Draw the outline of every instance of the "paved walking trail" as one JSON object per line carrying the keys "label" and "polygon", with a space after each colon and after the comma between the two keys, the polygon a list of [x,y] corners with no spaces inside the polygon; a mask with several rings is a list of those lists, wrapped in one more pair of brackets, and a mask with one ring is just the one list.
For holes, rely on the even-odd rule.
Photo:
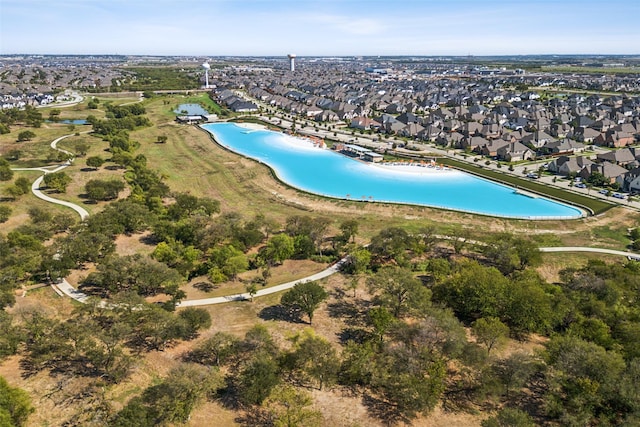
{"label": "paved walking trail", "polygon": [[[319,280],[329,276],[339,271],[340,267],[345,261],[344,257],[343,259],[326,269],[313,275],[300,279],[260,290],[255,293],[254,297],[258,297],[275,293],[292,288],[297,284],[306,282]],[[183,307],[209,305],[229,302],[234,301],[250,300],[252,296],[248,293],[242,293],[233,295],[226,296],[192,300],[186,300],[181,302],[176,306]]]}
{"label": "paved walking trail", "polygon": [[[13,168],[13,170],[24,171],[40,171],[45,173],[34,181],[31,188],[33,194],[37,197],[48,202],[65,206],[72,209],[78,213],[82,220],[86,219],[90,214],[82,207],[73,203],[53,198],[43,193],[40,188],[46,174],[58,172],[73,164],[73,157],[62,165],[36,168]],[[49,145],[54,149],[69,155],[74,156],[71,152],[61,149],[57,147],[58,142],[64,139],[76,135],[74,134],[70,134],[59,137]]]}
{"label": "paved walking trail", "polygon": [[538,250],[549,253],[554,252],[591,252],[607,254],[638,258],[640,254],[631,252],[620,251],[616,250],[600,248],[582,247],[543,247]]}

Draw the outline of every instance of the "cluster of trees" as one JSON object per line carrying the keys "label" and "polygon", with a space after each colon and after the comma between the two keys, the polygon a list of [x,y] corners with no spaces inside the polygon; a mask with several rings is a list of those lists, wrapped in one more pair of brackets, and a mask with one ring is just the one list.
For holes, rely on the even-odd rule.
{"label": "cluster of trees", "polygon": [[320,388],[336,384],[340,367],[335,350],[330,343],[310,330],[306,330],[290,338],[291,345],[288,350],[281,349],[264,326],[257,325],[246,333],[243,339],[224,332],[217,333],[203,342],[185,356],[186,361],[213,368],[224,368],[225,381],[228,385],[221,393],[223,398],[230,398],[244,406],[253,409],[260,414],[261,424],[288,425],[321,425],[321,414],[310,409],[311,400],[306,392],[296,389],[292,385],[303,385]]}
{"label": "cluster of trees", "polygon": [[[484,426],[507,425],[533,426],[534,419],[552,421],[565,425],[592,425],[596,423],[633,425],[638,423],[637,387],[630,386],[637,378],[640,361],[640,313],[635,303],[639,282],[640,263],[609,264],[592,260],[583,268],[562,270],[560,283],[551,284],[542,279],[532,267],[540,264],[540,254],[532,242],[504,234],[493,236],[482,242],[472,242],[468,236],[454,235],[439,241],[431,229],[410,233],[405,230],[392,228],[380,232],[366,248],[352,247],[343,269],[356,278],[346,286],[355,290],[358,285],[357,277],[365,275],[374,308],[369,309],[361,330],[355,331],[352,325],[342,333],[347,337],[343,358],[365,361],[355,370],[347,370],[354,382],[388,403],[391,395],[382,395],[382,389],[376,387],[370,369],[381,370],[376,361],[387,345],[398,349],[398,339],[409,339],[412,344],[430,345],[423,349],[433,358],[435,354],[455,369],[438,383],[445,404],[459,405],[470,399],[473,403],[505,408],[484,422]],[[549,336],[544,351],[536,355],[517,352],[502,357],[496,351],[508,337],[525,340],[533,333]],[[520,402],[525,395],[541,401],[535,411]],[[463,327],[469,327],[475,343],[467,342]],[[395,403],[406,417],[416,412]],[[400,366],[411,366],[416,361],[404,359]],[[464,240],[466,252],[454,246]],[[340,312],[362,312],[362,309],[346,310]],[[414,396],[411,402],[421,402],[420,397]],[[417,412],[428,410],[429,405],[424,405]],[[394,373],[394,378],[403,378],[402,373]],[[352,314],[348,324],[355,324]]]}
{"label": "cluster of trees", "polygon": [[142,68],[127,68],[127,73],[133,73],[136,78],[121,80],[119,85],[112,85],[110,90],[115,92],[122,91],[147,91],[173,89],[177,90],[198,88],[201,84],[196,72],[192,71],[191,72],[169,67],[164,68],[156,67],[146,67]]}
{"label": "cluster of trees", "polygon": [[10,306],[15,302],[14,290],[32,281],[46,280],[49,276],[49,270],[53,255],[52,248],[44,246],[43,242],[51,238],[54,234],[66,231],[75,223],[75,218],[68,213],[52,214],[47,210],[39,208],[31,208],[29,212],[31,223],[23,224],[5,235],[0,235],[0,309]]}
{"label": "cluster of trees", "polygon": [[40,127],[44,120],[41,112],[33,106],[28,105],[23,109],[13,108],[0,110],[0,134],[5,134],[10,132],[10,127],[16,124],[20,124],[37,128]]}
{"label": "cluster of trees", "polygon": [[[99,386],[119,383],[129,376],[140,354],[153,350],[162,350],[180,340],[190,340],[198,336],[198,331],[211,327],[211,317],[205,309],[187,308],[176,314],[157,305],[147,303],[140,297],[130,292],[116,295],[107,308],[99,300],[91,300],[86,304],[78,307],[68,319],[61,320],[36,310],[25,311],[14,318],[0,310],[0,359],[18,352],[22,354],[21,365],[28,375],[45,370],[56,376],[69,379],[79,377],[91,378]],[[218,386],[217,375],[212,371],[186,367],[171,373],[165,381],[149,388],[139,397],[134,398],[121,413],[110,413],[108,405],[97,403],[97,407],[88,407],[84,416],[96,418],[79,420],[78,425],[86,425],[99,420],[104,425],[155,425],[178,421],[185,422],[194,404]],[[28,396],[21,390],[9,387],[0,376],[0,425],[22,426],[33,409]],[[152,405],[160,414],[150,411],[138,422],[128,424],[123,421],[135,405]],[[149,418],[149,424],[141,424],[144,418]],[[139,416],[142,410],[138,408],[134,412]]]}
{"label": "cluster of trees", "polygon": [[151,124],[148,118],[145,116],[146,110],[142,105],[138,103],[127,105],[116,106],[109,103],[105,105],[106,113],[106,117],[103,121],[91,115],[87,117],[87,122],[93,126],[94,132],[101,135],[106,135],[114,133],[119,130],[133,130],[137,127],[149,126]]}

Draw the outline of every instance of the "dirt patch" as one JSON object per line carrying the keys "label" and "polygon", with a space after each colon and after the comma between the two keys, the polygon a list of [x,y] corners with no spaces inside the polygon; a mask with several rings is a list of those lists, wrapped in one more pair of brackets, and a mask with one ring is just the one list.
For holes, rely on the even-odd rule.
{"label": "dirt patch", "polygon": [[124,235],[120,235],[115,239],[116,249],[116,253],[121,256],[124,256],[138,254],[143,254],[148,255],[155,249],[155,245],[148,243],[152,233],[150,230],[143,233],[138,233],[128,236]]}

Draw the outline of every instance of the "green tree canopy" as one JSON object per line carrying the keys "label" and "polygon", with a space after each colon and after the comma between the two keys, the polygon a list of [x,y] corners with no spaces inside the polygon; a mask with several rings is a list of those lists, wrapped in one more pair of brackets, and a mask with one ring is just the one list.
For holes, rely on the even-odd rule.
{"label": "green tree canopy", "polygon": [[71,178],[65,172],[61,171],[62,172],[54,172],[45,174],[43,181],[46,187],[50,189],[61,193],[65,192],[67,187],[71,182]]}
{"label": "green tree canopy", "polygon": [[327,299],[328,295],[322,286],[315,282],[304,282],[297,284],[283,295],[280,302],[282,306],[289,310],[294,315],[298,315],[302,313],[306,314],[309,319],[309,324],[312,324],[313,316],[315,311],[323,301]]}
{"label": "green tree canopy", "polygon": [[0,376],[0,424],[3,425],[20,427],[25,425],[29,416],[35,409],[32,405],[30,397],[24,390],[10,386],[4,378]]}
{"label": "green tree canopy", "polygon": [[371,293],[375,294],[375,301],[380,305],[388,308],[395,318],[399,318],[411,312],[418,313],[429,307],[431,295],[431,291],[427,288],[408,270],[397,267],[388,267],[380,270],[373,276],[368,279],[367,284]]}

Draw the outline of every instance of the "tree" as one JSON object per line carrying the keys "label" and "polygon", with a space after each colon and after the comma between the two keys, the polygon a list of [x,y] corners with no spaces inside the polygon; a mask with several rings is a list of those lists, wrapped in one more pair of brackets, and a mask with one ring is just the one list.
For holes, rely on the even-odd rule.
{"label": "tree", "polygon": [[498,317],[502,314],[509,282],[496,268],[483,266],[475,261],[463,261],[454,266],[455,272],[446,280],[433,286],[433,296],[435,301],[445,303],[452,308],[458,317],[464,321],[472,321],[481,317]]}
{"label": "tree", "polygon": [[521,352],[515,352],[506,358],[497,360],[491,367],[491,372],[499,381],[503,388],[502,393],[508,400],[511,396],[512,392],[523,387],[531,377],[539,368],[538,363],[528,354]]}
{"label": "tree", "polygon": [[115,179],[110,180],[90,180],[85,185],[85,191],[89,199],[96,201],[103,201],[115,199],[117,198],[119,193],[123,190],[125,185],[122,181]]}
{"label": "tree", "polygon": [[341,266],[340,270],[344,273],[356,275],[361,274],[366,272],[369,267],[371,260],[371,253],[367,249],[362,248],[358,249],[355,249],[349,252],[344,263]]}
{"label": "tree", "polygon": [[411,418],[420,413],[425,413],[432,410],[437,404],[445,389],[446,365],[443,359],[428,348],[412,348],[403,343],[394,343],[394,346],[386,345],[381,354],[374,358],[371,384],[373,389],[381,395],[397,416],[404,418]]}
{"label": "tree", "polygon": [[337,380],[340,363],[335,350],[331,344],[323,338],[317,335],[309,328],[291,338],[294,344],[294,350],[286,355],[284,365],[295,374],[299,374],[301,380],[308,378],[316,380],[320,391],[324,386],[334,384]]}
{"label": "tree", "polygon": [[12,211],[10,207],[8,206],[0,205],[0,223],[4,223],[5,222],[10,218]]}
{"label": "tree", "polygon": [[90,147],[87,143],[83,142],[77,142],[74,147],[75,151],[78,156],[85,156]]}
{"label": "tree", "polygon": [[[20,329],[12,324],[13,317],[5,311],[0,311],[0,361],[6,357],[16,353],[22,340]],[[0,303],[1,308],[4,304]]]}
{"label": "tree", "polygon": [[542,260],[541,253],[535,244],[527,240],[505,233],[495,235],[492,239],[491,238],[483,248],[483,254],[504,274],[510,274],[516,270],[522,270],[528,266],[538,266]]}
{"label": "tree", "polygon": [[8,181],[12,179],[13,177],[14,173],[10,166],[9,162],[5,159],[4,158],[0,157],[0,181]]}
{"label": "tree", "polygon": [[358,232],[358,227],[359,225],[357,220],[352,219],[350,220],[346,220],[340,224],[340,229],[342,233],[341,237],[344,242],[354,241],[356,236]]}
{"label": "tree", "polygon": [[412,237],[403,229],[395,227],[391,227],[383,230],[377,235],[373,237],[369,246],[368,250],[382,263],[394,260],[401,265],[405,264],[407,259],[406,251],[413,246],[414,241]]}
{"label": "tree", "polygon": [[382,343],[385,335],[388,330],[394,323],[395,319],[391,313],[384,307],[375,307],[368,311],[368,323],[370,323],[373,328],[376,337],[378,342]]}
{"label": "tree", "polygon": [[549,367],[547,377],[550,384],[546,398],[547,402],[547,411],[550,416],[562,420],[564,424],[587,425],[608,419],[612,422],[619,415],[616,410],[616,399],[619,394],[618,390],[625,367],[625,363],[621,355],[614,351],[608,351],[597,345],[574,337],[558,336],[553,338],[547,343],[544,357]]}
{"label": "tree", "polygon": [[222,268],[222,272],[228,277],[232,280],[236,280],[238,274],[248,269],[249,263],[247,257],[243,254],[239,254],[231,257],[226,260]]}
{"label": "tree", "polygon": [[184,335],[185,338],[190,339],[194,338],[199,330],[208,329],[211,325],[211,317],[208,311],[204,309],[195,307],[186,307],[177,314],[183,321],[184,319],[186,328]]}
{"label": "tree", "polygon": [[263,255],[266,261],[270,265],[280,264],[285,260],[289,258],[293,255],[295,250],[294,246],[294,242],[292,238],[286,234],[283,233],[272,236],[272,237],[267,244],[263,252]]}
{"label": "tree", "polygon": [[378,305],[388,308],[395,318],[400,318],[412,311],[421,311],[430,306],[431,292],[408,270],[397,267],[388,267],[379,270],[377,274],[368,279],[367,284],[371,293],[375,294],[375,300]]}
{"label": "tree", "polygon": [[509,332],[509,328],[496,317],[488,317],[484,318],[481,318],[472,323],[472,331],[478,342],[486,346],[488,354],[493,349],[500,345],[508,336]]}
{"label": "tree", "polygon": [[315,311],[323,301],[327,299],[328,295],[324,288],[315,282],[304,282],[297,284],[283,295],[280,302],[282,306],[289,310],[292,314],[297,315],[301,312],[306,314],[309,318],[309,324],[312,324],[313,315]]}
{"label": "tree", "polygon": [[456,254],[460,254],[466,246],[468,239],[469,241],[470,234],[469,230],[465,228],[457,227],[451,233],[451,243]]}
{"label": "tree", "polygon": [[223,332],[218,332],[200,344],[192,351],[188,354],[188,359],[194,362],[206,365],[214,365],[216,366],[225,365],[230,358],[234,355],[238,348],[239,339],[233,335]]}
{"label": "tree", "polygon": [[159,143],[166,143],[168,139],[169,138],[165,135],[159,135],[156,142]]}
{"label": "tree", "polygon": [[239,398],[246,403],[259,405],[263,403],[271,393],[272,389],[281,382],[279,374],[280,369],[276,361],[271,357],[267,355],[259,355],[252,360],[242,371],[239,376]]}
{"label": "tree", "polygon": [[263,403],[263,407],[267,408],[275,427],[319,427],[322,423],[322,414],[318,411],[307,408],[312,405],[312,400],[309,394],[303,391],[299,391],[291,386],[278,386],[272,390],[269,396]]}
{"label": "tree", "polygon": [[254,299],[254,297],[257,293],[258,289],[256,282],[252,281],[248,283],[247,283],[245,287],[245,291],[249,294],[250,300],[252,303]]}
{"label": "tree", "polygon": [[481,422],[481,427],[535,427],[535,423],[529,414],[521,410],[514,408],[507,408],[502,409],[495,415]]}
{"label": "tree", "polygon": [[86,165],[96,170],[102,166],[105,162],[105,161],[102,157],[98,156],[91,156],[86,159]]}
{"label": "tree", "polygon": [[49,173],[45,174],[43,180],[46,187],[53,190],[61,193],[65,192],[68,185],[73,180],[65,172],[61,171],[62,172],[57,172]]}
{"label": "tree", "polygon": [[35,137],[36,137],[36,135],[33,131],[27,130],[19,133],[17,138],[18,142],[20,142],[29,141]]}
{"label": "tree", "polygon": [[201,366],[189,364],[181,364],[170,372],[168,376],[160,383],[147,388],[141,396],[131,399],[127,405],[121,410],[109,424],[118,427],[136,426],[147,427],[172,424],[182,424],[188,421],[191,413],[197,404],[222,386],[222,380],[218,372]]}
{"label": "tree", "polygon": [[28,179],[24,177],[20,177],[15,180],[14,185],[20,190],[22,194],[26,194],[29,192],[31,185]]}
{"label": "tree", "polygon": [[32,405],[29,395],[22,389],[11,387],[3,377],[0,377],[0,425],[9,427],[13,426],[20,427],[25,425],[29,415],[35,411]]}
{"label": "tree", "polygon": [[57,109],[51,109],[49,112],[49,120],[54,122],[59,120],[61,112],[61,110]]}
{"label": "tree", "polygon": [[12,149],[8,151],[2,156],[7,160],[10,161],[16,161],[20,159],[22,155],[22,151],[21,151],[17,149]]}

